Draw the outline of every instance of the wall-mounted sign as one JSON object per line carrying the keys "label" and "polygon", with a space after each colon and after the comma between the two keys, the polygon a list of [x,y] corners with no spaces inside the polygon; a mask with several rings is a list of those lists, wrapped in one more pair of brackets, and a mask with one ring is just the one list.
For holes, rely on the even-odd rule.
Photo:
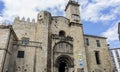
{"label": "wall-mounted sign", "polygon": [[79,61],[79,65],[81,68],[84,64],[83,63],[83,61]]}
{"label": "wall-mounted sign", "polygon": [[84,66],[83,59],[83,58],[82,54],[78,54],[78,58],[77,56],[78,60],[78,63],[80,67]]}

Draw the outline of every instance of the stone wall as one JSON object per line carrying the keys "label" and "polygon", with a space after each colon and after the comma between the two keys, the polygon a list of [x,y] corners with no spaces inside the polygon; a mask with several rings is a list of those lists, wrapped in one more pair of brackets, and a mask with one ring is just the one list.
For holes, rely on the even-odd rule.
{"label": "stone wall", "polygon": [[29,17],[26,21],[24,17],[21,19],[18,17],[16,17],[14,21],[13,28],[19,40],[23,39],[22,38],[22,37],[26,37],[30,38],[30,41],[35,41],[35,37],[36,29],[37,24],[33,18],[32,22],[31,23]]}
{"label": "stone wall", "polygon": [[8,26],[2,25],[0,27],[0,36],[1,42],[0,40],[1,44],[0,42],[0,49],[1,47],[0,52],[1,53],[0,57],[1,61],[0,59],[1,65],[0,71],[2,72],[5,72],[9,70],[10,62],[10,60],[12,56],[13,48],[12,49],[13,45],[13,43],[16,39],[17,41],[17,38],[12,28],[12,26]]}
{"label": "stone wall", "polygon": [[[13,27],[20,41],[23,37],[29,38],[29,41],[34,42],[43,43],[39,46],[41,47],[30,47],[30,45],[26,46],[22,45],[17,44],[19,45],[15,48],[19,48],[18,49],[17,51],[24,51],[25,53],[25,57],[23,58],[16,58],[16,62],[15,60],[17,72],[25,71],[30,72],[30,71],[33,72],[44,72],[48,71],[48,62],[47,60],[49,56],[48,57],[48,53],[49,43],[50,43],[48,38],[49,36],[49,29],[51,22],[50,24],[51,18],[51,16],[49,12],[43,11],[44,12],[40,12],[38,15],[37,22],[36,24],[33,19],[31,23],[29,19],[26,20],[28,21],[25,21],[24,17],[21,21],[18,16],[18,18],[15,18],[14,24]],[[16,53],[14,56],[17,56],[17,52]]]}
{"label": "stone wall", "polygon": [[[30,45],[30,42],[29,43],[29,45],[28,46],[24,45],[23,45],[20,43],[19,42],[16,46],[15,44],[15,47],[17,50],[15,54],[14,53],[15,63],[16,67],[15,65],[15,71],[18,72],[24,72],[22,71],[29,72],[37,72],[35,67],[37,66],[34,64],[37,64],[36,59],[36,57],[35,57],[37,53],[34,52],[38,52],[36,50],[37,46],[34,42],[38,42],[36,40],[36,38],[37,24],[33,18],[32,22],[31,23],[29,17],[26,21],[25,18],[20,19],[19,17],[16,17],[14,22],[13,27],[17,35],[19,40],[22,40],[23,37],[29,38],[30,39],[28,40],[33,42],[31,42],[32,43],[34,44]],[[25,55],[24,53],[24,58],[17,58],[18,51],[24,51]],[[39,52],[40,56],[42,56],[41,51],[40,54]],[[41,33],[40,30],[39,33]],[[42,62],[38,63],[39,64]],[[41,60],[41,57],[40,58]]]}

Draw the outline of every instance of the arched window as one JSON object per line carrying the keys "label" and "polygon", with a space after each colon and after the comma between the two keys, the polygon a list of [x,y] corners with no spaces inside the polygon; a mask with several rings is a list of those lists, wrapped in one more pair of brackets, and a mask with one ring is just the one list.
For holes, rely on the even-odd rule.
{"label": "arched window", "polygon": [[62,29],[59,33],[59,36],[65,36],[65,33]]}

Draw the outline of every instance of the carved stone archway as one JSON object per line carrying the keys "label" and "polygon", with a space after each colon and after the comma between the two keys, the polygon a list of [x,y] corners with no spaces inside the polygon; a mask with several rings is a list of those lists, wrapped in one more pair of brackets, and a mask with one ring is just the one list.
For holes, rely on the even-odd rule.
{"label": "carved stone archway", "polygon": [[70,56],[64,55],[59,56],[56,60],[55,65],[58,69],[58,72],[69,72],[69,69],[74,67],[74,62],[73,64],[74,61],[73,60]]}
{"label": "carved stone archway", "polygon": [[57,43],[56,42],[53,48],[53,72],[72,72],[74,67],[73,53],[73,45],[71,43],[63,41],[61,41]]}

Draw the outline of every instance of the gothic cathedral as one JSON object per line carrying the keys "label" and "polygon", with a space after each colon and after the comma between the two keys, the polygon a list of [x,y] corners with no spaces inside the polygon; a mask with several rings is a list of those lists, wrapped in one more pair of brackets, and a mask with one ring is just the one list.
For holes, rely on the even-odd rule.
{"label": "gothic cathedral", "polygon": [[33,18],[32,22],[28,17],[27,21],[23,18],[21,19],[18,17],[15,18],[14,23],[13,25],[0,25],[0,72],[112,72],[112,65],[108,48],[109,48],[105,37],[103,37],[91,35],[84,34],[83,27],[83,25],[81,21],[79,7],[79,3],[73,0],[69,0],[68,4],[67,4],[65,9],[66,15],[66,17],[60,16],[52,16],[50,12],[44,11],[39,12],[37,16],[37,23]]}

